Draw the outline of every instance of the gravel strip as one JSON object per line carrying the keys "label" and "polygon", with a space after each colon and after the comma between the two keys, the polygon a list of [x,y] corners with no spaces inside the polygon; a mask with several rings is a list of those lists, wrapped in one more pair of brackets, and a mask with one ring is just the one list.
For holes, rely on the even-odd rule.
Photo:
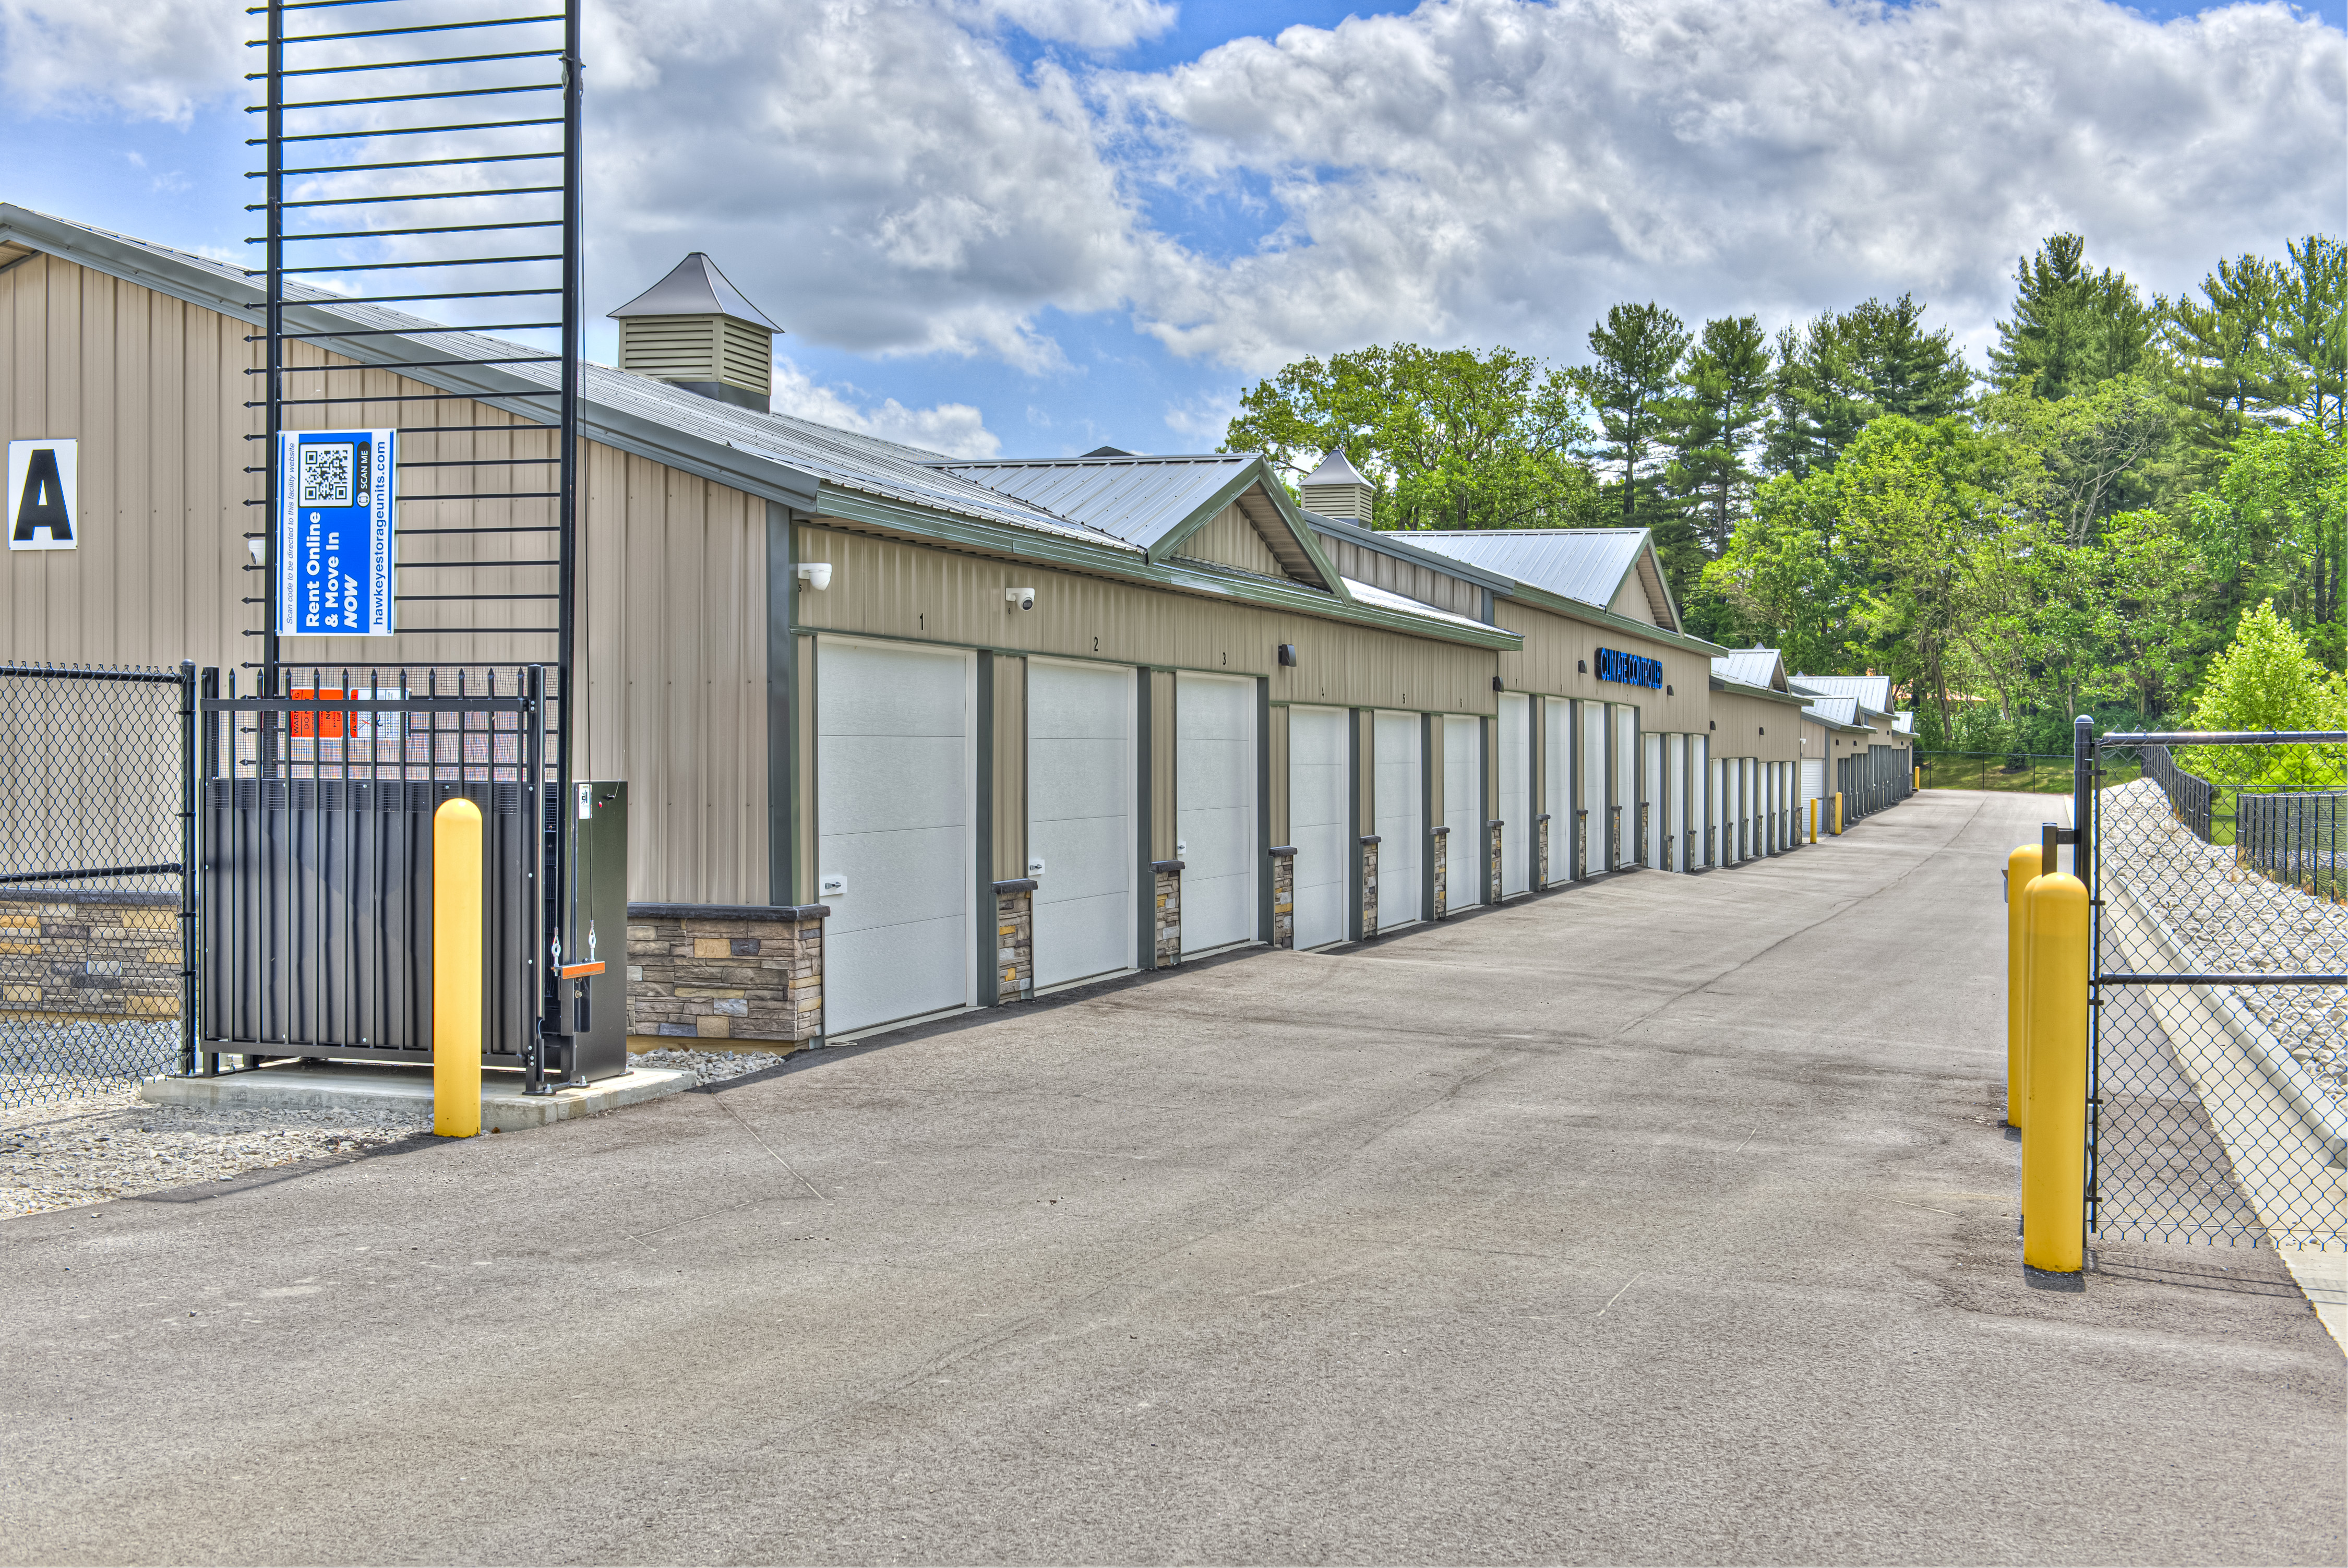
{"label": "gravel strip", "polygon": [[763,1052],[745,1053],[675,1049],[659,1049],[631,1053],[631,1068],[693,1071],[697,1084],[719,1082],[782,1065],[788,1057],[782,1054]]}
{"label": "gravel strip", "polygon": [[429,1130],[429,1112],[223,1110],[149,1104],[137,1099],[136,1085],[128,1085],[0,1115],[0,1217],[11,1217],[189,1185],[335,1154],[349,1155]]}
{"label": "gravel strip", "polygon": [[[2173,817],[2157,783],[2139,780],[2106,790],[2099,806],[2106,871],[2123,879],[2136,897],[2158,913],[2200,968],[2216,972],[2337,973],[2348,971],[2348,909],[2270,880],[2237,863],[2232,847],[2204,844]],[[2237,987],[2231,992],[2343,1107],[2348,1107],[2348,986]]]}

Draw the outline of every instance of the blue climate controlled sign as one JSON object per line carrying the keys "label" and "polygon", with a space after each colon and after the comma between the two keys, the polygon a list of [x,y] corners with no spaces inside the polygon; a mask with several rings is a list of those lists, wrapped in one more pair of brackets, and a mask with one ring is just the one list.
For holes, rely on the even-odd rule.
{"label": "blue climate controlled sign", "polygon": [[278,455],[280,504],[275,540],[276,622],[280,636],[392,635],[396,432],[388,428],[335,432],[282,433]]}
{"label": "blue climate controlled sign", "polygon": [[1659,660],[1601,647],[1596,651],[1597,679],[1659,689],[1663,684],[1663,669]]}

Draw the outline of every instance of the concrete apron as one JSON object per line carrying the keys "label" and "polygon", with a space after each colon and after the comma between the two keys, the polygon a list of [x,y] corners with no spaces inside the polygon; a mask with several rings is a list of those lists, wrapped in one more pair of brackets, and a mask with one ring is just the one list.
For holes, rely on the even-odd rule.
{"label": "concrete apron", "polygon": [[[222,1109],[308,1110],[431,1113],[434,1086],[429,1068],[330,1063],[262,1068],[211,1078],[155,1077],[140,1083],[140,1098],[151,1103]],[[636,1068],[622,1075],[546,1096],[525,1097],[520,1071],[489,1069],[483,1073],[481,1123],[483,1132],[513,1130],[612,1110],[675,1094],[693,1087],[695,1075],[681,1070]]]}

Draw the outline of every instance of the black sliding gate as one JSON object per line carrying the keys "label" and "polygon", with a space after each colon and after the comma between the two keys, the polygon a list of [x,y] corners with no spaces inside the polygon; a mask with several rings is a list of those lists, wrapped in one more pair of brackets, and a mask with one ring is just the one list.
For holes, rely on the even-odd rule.
{"label": "black sliding gate", "polygon": [[429,1063],[431,1053],[432,817],[452,797],[471,799],[483,813],[488,861],[486,1063],[522,1068],[530,1090],[552,1079],[582,1080],[579,1047],[559,978],[565,840],[551,758],[557,740],[547,721],[557,702],[540,666],[286,671],[278,692],[242,696],[210,669],[201,676],[191,768],[201,844],[196,903],[202,948],[192,1071],[216,1073],[223,1057]]}

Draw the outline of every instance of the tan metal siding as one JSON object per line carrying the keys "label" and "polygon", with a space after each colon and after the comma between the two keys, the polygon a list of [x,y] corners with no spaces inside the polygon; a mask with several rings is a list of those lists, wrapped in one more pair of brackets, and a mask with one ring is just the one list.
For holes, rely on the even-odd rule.
{"label": "tan metal siding", "polygon": [[55,258],[37,256],[0,275],[0,439],[72,438],[78,442],[77,549],[74,552],[0,552],[0,655],[12,660],[173,665],[184,658],[231,667],[253,655],[242,628],[259,624],[240,599],[257,591],[241,535],[252,522],[242,500],[259,492],[244,433],[251,425],[245,366],[253,361],[245,324]]}
{"label": "tan metal siding", "polygon": [[[44,256],[0,274],[0,434],[78,439],[81,547],[73,552],[0,552],[0,657],[32,661],[239,665],[258,656],[260,573],[248,572],[244,533],[259,530],[258,448],[247,367],[258,361],[244,321]],[[767,899],[764,503],[699,478],[582,441],[579,647],[582,694],[576,756],[582,775],[631,779],[633,898],[747,903]],[[414,635],[421,627],[481,624],[488,614],[551,626],[551,602],[402,603],[403,635],[387,639],[287,639],[285,659],[330,666],[502,663],[552,656],[551,637]],[[379,402],[292,408],[294,428],[492,424],[514,429],[403,436],[402,462],[552,455],[550,432],[477,402]],[[400,539],[400,593],[551,592],[551,568],[434,564],[467,559],[529,560],[551,556],[551,534],[411,535]],[[552,487],[548,465],[402,469],[401,529],[535,525],[552,521],[551,501],[430,501],[433,493]],[[295,395],[330,379],[335,395],[376,398],[432,388],[372,367],[300,378]],[[295,364],[327,364],[314,346],[297,345]]]}
{"label": "tan metal siding", "polygon": [[[1514,601],[1501,600],[1496,606],[1496,623],[1524,636],[1521,651],[1504,651],[1496,655],[1498,673],[1509,689],[1541,695],[1628,704],[1640,707],[1642,730],[1677,733],[1704,731],[1708,716],[1710,657],[1611,628],[1605,628]],[[1594,675],[1596,651],[1607,647],[1661,660],[1669,691],[1599,681]]]}
{"label": "tan metal siding", "polygon": [[[996,560],[824,524],[798,531],[798,560],[833,563],[829,590],[799,595],[803,624],[820,629],[1050,655],[1269,676],[1271,701],[1490,713],[1494,652],[1385,630]],[[1035,608],[1024,612],[1004,604],[1004,589],[1020,584],[1036,588]],[[1297,645],[1299,665],[1279,666],[1275,648],[1283,642]]]}
{"label": "tan metal siding", "polygon": [[1176,547],[1174,555],[1224,564],[1269,576],[1284,577],[1289,574],[1251,522],[1236,504],[1216,514]]}
{"label": "tan metal siding", "polygon": [[1483,591],[1480,586],[1419,563],[1409,562],[1367,548],[1353,541],[1322,535],[1322,547],[1342,575],[1457,614],[1481,619]]}
{"label": "tan metal siding", "polygon": [[1710,718],[1717,727],[1707,731],[1712,740],[1712,755],[1720,758],[1751,758],[1773,761],[1796,761],[1801,757],[1801,709],[1791,706],[1725,691],[1710,693]]}
{"label": "tan metal siding", "polygon": [[994,880],[1025,878],[1027,855],[1026,762],[1027,758],[1026,693],[1026,660],[1014,656],[997,656],[993,662],[993,766],[992,769]]}

